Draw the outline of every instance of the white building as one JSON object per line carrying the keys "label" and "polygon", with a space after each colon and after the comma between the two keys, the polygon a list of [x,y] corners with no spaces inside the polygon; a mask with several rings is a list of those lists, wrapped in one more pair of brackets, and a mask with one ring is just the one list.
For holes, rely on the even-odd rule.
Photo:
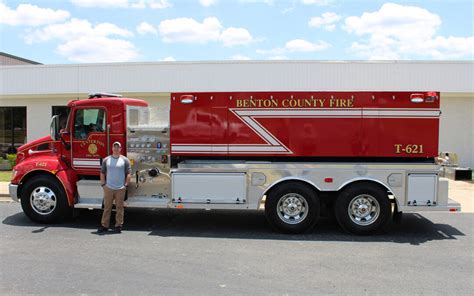
{"label": "white building", "polygon": [[362,61],[223,61],[221,62],[154,62],[132,63],[4,66],[0,67],[0,117],[0,143],[4,151],[20,144],[48,134],[50,117],[71,99],[85,99],[90,92],[103,91],[123,94],[125,96],[145,99],[152,105],[161,104],[169,99],[170,92],[202,91],[441,91],[440,151],[456,152],[459,156],[461,165],[474,167],[474,61],[380,61],[376,62]]}

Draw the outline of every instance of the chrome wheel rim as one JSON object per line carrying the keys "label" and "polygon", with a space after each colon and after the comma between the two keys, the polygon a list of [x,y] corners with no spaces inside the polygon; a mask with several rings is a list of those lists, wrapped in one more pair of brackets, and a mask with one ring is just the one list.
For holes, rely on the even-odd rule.
{"label": "chrome wheel rim", "polygon": [[373,196],[365,194],[361,194],[353,198],[349,204],[348,209],[348,213],[351,220],[356,224],[362,226],[366,226],[371,224],[375,222],[378,218],[380,214],[380,207],[378,202]]}
{"label": "chrome wheel rim", "polygon": [[295,193],[289,193],[284,195],[279,199],[277,207],[277,212],[280,219],[284,222],[288,224],[297,224],[303,221],[306,217],[308,213],[308,207],[306,199],[302,195]]}
{"label": "chrome wheel rim", "polygon": [[47,215],[52,213],[56,209],[57,200],[56,196],[53,190],[47,187],[43,186],[39,186],[32,191],[30,195],[30,203],[33,210],[37,213],[41,215]]}

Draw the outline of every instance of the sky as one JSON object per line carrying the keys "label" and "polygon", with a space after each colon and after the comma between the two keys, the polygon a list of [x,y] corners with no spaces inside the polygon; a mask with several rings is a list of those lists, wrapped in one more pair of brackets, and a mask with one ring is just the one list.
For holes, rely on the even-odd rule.
{"label": "sky", "polygon": [[473,14],[474,4],[472,0],[389,1],[367,0],[360,1],[338,0],[102,0],[60,0],[14,1],[0,0],[0,51],[48,64],[162,61],[267,60],[473,60],[474,54]]}

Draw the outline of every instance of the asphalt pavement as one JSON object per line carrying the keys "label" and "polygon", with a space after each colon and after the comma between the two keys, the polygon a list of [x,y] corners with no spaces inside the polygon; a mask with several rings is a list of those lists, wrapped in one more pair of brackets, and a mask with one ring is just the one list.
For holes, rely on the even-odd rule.
{"label": "asphalt pavement", "polygon": [[24,216],[18,203],[0,203],[0,294],[34,294],[51,295],[55,294],[182,295],[245,295],[388,294],[470,295],[474,289],[473,239],[474,213],[439,213],[405,214],[400,224],[395,224],[388,234],[362,237],[345,234],[332,219],[323,219],[312,232],[304,235],[284,235],[273,232],[268,225],[263,213],[236,211],[143,210],[127,209],[125,227],[121,234],[98,235],[95,231],[100,217],[100,211],[82,211],[78,217],[62,224],[44,225],[33,223]]}

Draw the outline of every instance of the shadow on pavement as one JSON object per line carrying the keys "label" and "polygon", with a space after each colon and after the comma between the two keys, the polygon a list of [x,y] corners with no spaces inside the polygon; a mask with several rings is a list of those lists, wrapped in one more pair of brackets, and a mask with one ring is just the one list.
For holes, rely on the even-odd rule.
{"label": "shadow on pavement", "polygon": [[[274,232],[270,227],[266,220],[263,212],[249,211],[213,211],[209,212],[198,210],[149,210],[127,209],[125,218],[124,235],[129,231],[146,232],[151,236],[172,237],[193,237],[239,239],[260,239],[302,241],[340,241],[363,242],[385,242],[404,243],[416,245],[431,241],[453,239],[457,236],[466,236],[462,232],[448,224],[437,224],[419,214],[405,213],[401,222],[397,224],[393,223],[388,233],[370,236],[357,236],[344,233],[339,227],[334,219],[321,219],[317,226],[309,233],[298,235],[287,235]],[[2,220],[3,224],[15,226],[35,226],[40,227],[31,232],[35,234],[43,233],[48,227],[57,227],[79,229],[90,229],[95,235],[101,216],[101,211],[95,211],[81,210],[79,216],[63,223],[46,225],[32,222],[21,212],[12,215]]]}

